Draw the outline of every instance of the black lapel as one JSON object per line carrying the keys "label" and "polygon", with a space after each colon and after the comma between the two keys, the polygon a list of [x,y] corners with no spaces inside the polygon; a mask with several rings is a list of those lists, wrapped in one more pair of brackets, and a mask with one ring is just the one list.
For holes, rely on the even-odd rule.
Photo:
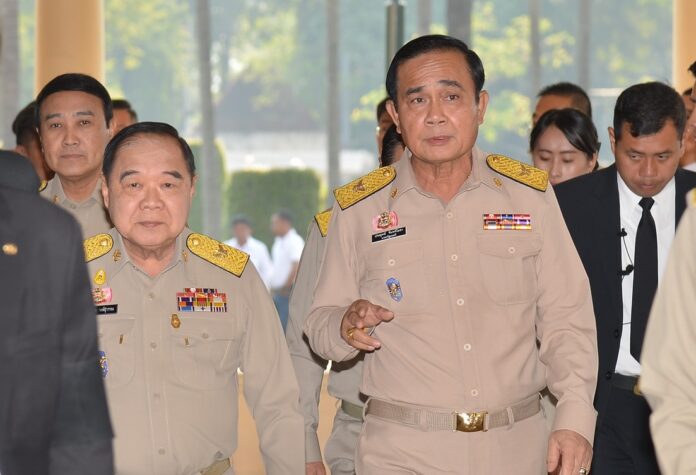
{"label": "black lapel", "polygon": [[616,166],[612,165],[601,172],[594,172],[599,174],[594,198],[598,200],[594,215],[594,224],[596,240],[596,244],[600,250],[596,255],[602,259],[603,265],[603,273],[606,277],[607,290],[611,300],[612,314],[617,318],[622,319],[622,300],[621,277],[618,272],[621,268],[622,241],[619,234],[621,229],[620,220],[620,209]]}
{"label": "black lapel", "polygon": [[687,183],[688,179],[687,172],[678,167],[675,174],[675,229],[686,207],[686,195],[694,185]]}

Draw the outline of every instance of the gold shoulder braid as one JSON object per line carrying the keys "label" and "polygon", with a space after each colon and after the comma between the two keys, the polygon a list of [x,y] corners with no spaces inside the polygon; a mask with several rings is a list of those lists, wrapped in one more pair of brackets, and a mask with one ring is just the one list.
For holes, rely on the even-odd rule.
{"label": "gold shoulder braid", "polygon": [[249,255],[243,252],[207,236],[197,233],[193,233],[188,236],[186,243],[188,248],[192,253],[205,260],[241,278],[241,276],[249,259]]}
{"label": "gold shoulder braid", "polygon": [[696,207],[696,188],[694,188],[687,193],[687,198],[686,196],[687,201],[687,205],[690,207]]}
{"label": "gold shoulder braid", "polygon": [[492,154],[486,158],[487,165],[495,171],[513,180],[540,191],[546,191],[548,184],[548,173],[535,167],[526,164],[502,155]]}
{"label": "gold shoulder braid", "polygon": [[106,254],[113,248],[113,238],[108,234],[99,234],[84,240],[84,244],[85,262],[89,262]]}
{"label": "gold shoulder braid", "polygon": [[314,218],[321,233],[322,237],[326,237],[328,232],[329,224],[332,214],[332,209],[330,208],[320,213],[316,214]]}
{"label": "gold shoulder braid", "polygon": [[337,201],[342,210],[344,210],[383,188],[393,181],[396,176],[396,170],[391,165],[374,170],[368,174],[345,185],[334,190],[334,194]]}

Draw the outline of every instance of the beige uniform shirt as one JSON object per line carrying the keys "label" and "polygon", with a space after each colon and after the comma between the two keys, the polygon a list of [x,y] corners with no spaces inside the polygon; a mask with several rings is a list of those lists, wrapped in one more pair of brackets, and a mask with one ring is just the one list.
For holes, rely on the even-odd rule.
{"label": "beige uniform shirt", "polygon": [[689,205],[680,222],[670,253],[665,272],[654,301],[645,337],[641,360],[642,368],[640,387],[653,410],[650,421],[652,435],[661,469],[665,475],[696,473],[696,243],[696,194],[692,191],[688,196]]}
{"label": "beige uniform shirt", "polygon": [[[387,400],[468,412],[508,407],[548,386],[559,402],[553,428],[574,430],[592,442],[596,415],[592,404],[598,364],[595,323],[588,280],[564,222],[551,187],[543,193],[490,170],[481,151],[474,150],[471,174],[455,197],[447,204],[418,188],[409,157],[395,164],[396,177],[385,187],[343,211],[335,205],[323,266],[305,331],[314,350],[326,358],[342,361],[354,357],[358,352],[341,339],[340,324],[347,307],[357,299],[365,299],[394,311],[394,320],[377,326],[373,335],[383,343],[380,349],[366,355],[361,390],[367,395]],[[531,230],[484,230],[483,218],[486,213],[518,213],[531,215]],[[395,214],[387,231],[376,226],[382,212]],[[529,174],[532,168],[513,161],[519,175]],[[354,185],[355,191],[365,186],[362,180]]]}
{"label": "beige uniform shirt", "polygon": [[[304,450],[297,384],[276,312],[265,286],[250,262],[239,277],[193,254],[185,244],[191,230],[186,230],[179,236],[174,261],[158,277],[151,278],[132,263],[122,245],[121,237],[114,228],[110,233],[113,238],[113,249],[88,264],[92,287],[102,289],[96,296],[102,368],[115,435],[114,446],[117,473],[121,475],[192,475],[219,460],[231,457],[237,446],[238,367],[244,372],[244,395],[254,417],[267,474],[304,474]],[[204,236],[217,247],[214,254],[235,252]]]}
{"label": "beige uniform shirt", "polygon": [[[303,334],[304,321],[311,307],[317,278],[322,264],[326,240],[322,235],[317,225],[314,221],[310,227],[289,304],[289,319],[286,335],[288,346],[300,389],[300,405],[305,421],[305,456],[307,462],[321,461],[322,459],[317,433],[319,419],[318,406],[323,374],[328,362],[314,353],[310,348]],[[363,404],[359,390],[362,373],[362,357],[350,361],[333,363],[328,385],[328,393],[335,397],[359,405]]]}
{"label": "beige uniform shirt", "polygon": [[101,191],[101,180],[98,181],[90,197],[85,201],[81,203],[77,203],[69,199],[65,194],[59,177],[57,175],[48,182],[45,188],[41,191],[40,195],[63,208],[73,215],[79,223],[82,229],[83,236],[86,238],[101,233],[106,233],[111,229],[112,225],[107,212],[104,206]]}

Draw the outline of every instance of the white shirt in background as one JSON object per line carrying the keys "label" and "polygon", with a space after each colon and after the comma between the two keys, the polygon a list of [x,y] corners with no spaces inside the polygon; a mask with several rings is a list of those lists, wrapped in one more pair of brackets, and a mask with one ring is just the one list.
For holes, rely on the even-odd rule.
{"label": "white shirt in background", "polygon": [[244,245],[239,245],[236,238],[229,239],[224,243],[248,254],[252,263],[257,270],[260,276],[268,289],[270,289],[270,284],[273,273],[273,266],[267,246],[261,241],[250,236],[249,237]]}
{"label": "white shirt in background", "polygon": [[282,288],[285,284],[292,270],[293,264],[299,263],[304,245],[304,241],[292,227],[284,236],[276,236],[272,247],[273,275],[271,282],[270,288],[275,289]]}

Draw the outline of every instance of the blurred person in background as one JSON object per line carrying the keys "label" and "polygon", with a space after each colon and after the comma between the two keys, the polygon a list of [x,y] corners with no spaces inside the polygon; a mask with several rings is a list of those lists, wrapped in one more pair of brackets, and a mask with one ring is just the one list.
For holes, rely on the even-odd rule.
{"label": "blurred person in background", "polygon": [[591,102],[586,92],[578,85],[568,82],[560,82],[544,87],[537,95],[537,101],[532,118],[533,126],[537,122],[542,115],[549,110],[556,109],[571,108],[579,110],[591,118],[592,114]]}
{"label": "blurred person in background", "polygon": [[387,111],[386,104],[389,98],[385,98],[379,102],[376,108],[376,118],[377,122],[376,131],[376,139],[378,151],[378,157],[381,156],[382,150],[383,138],[386,132],[393,123],[393,121]]}
{"label": "blurred person in background", "polygon": [[267,246],[262,242],[252,236],[252,227],[250,219],[245,215],[239,215],[233,216],[231,226],[234,237],[224,242],[226,244],[249,254],[251,260],[265,284],[270,290],[270,283],[273,273],[273,267]]}
{"label": "blurred person in background", "polygon": [[287,326],[289,307],[289,297],[297,272],[304,245],[304,241],[294,228],[292,214],[286,210],[281,210],[271,216],[271,230],[275,237],[271,252],[272,256],[273,272],[271,280],[271,291],[284,332]]}
{"label": "blurred person in background", "polygon": [[568,108],[564,109],[552,109],[543,114],[534,127],[530,135],[530,149],[534,166],[548,172],[550,183],[554,186],[565,181],[596,170],[598,166],[598,156],[600,145],[596,129],[590,118],[578,110]]}
{"label": "blurred person in background", "polygon": [[35,121],[36,102],[32,101],[19,112],[12,123],[12,130],[16,138],[16,146],[14,151],[29,159],[37,174],[43,186],[54,177],[55,173],[48,166],[45,159]]}
{"label": "blurred person in background", "polygon": [[113,118],[114,122],[113,127],[113,133],[114,135],[127,126],[138,122],[138,117],[136,112],[132,107],[129,101],[122,99],[115,99],[112,101],[113,109]]}
{"label": "blurred person in background", "polygon": [[104,150],[112,135],[112,108],[111,99],[105,87],[97,80],[90,76],[78,73],[67,73],[54,78],[43,87],[36,99],[36,122],[44,155],[49,166],[57,173],[41,193],[43,197],[62,207],[75,216],[81,226],[84,237],[107,231],[113,226],[104,207],[101,192],[101,172]]}
{"label": "blurred person in background", "polygon": [[402,156],[405,150],[405,146],[401,136],[398,132],[396,127],[393,123],[387,130],[383,138],[382,147],[382,152],[380,156],[380,166],[388,166],[398,161]]}
{"label": "blurred person in background", "polygon": [[[693,87],[686,90],[682,95],[687,113],[687,121],[683,136],[685,150],[679,166],[691,171],[696,171],[696,115],[692,113],[696,107],[696,80]],[[689,70],[696,79],[696,61],[690,65]]]}

